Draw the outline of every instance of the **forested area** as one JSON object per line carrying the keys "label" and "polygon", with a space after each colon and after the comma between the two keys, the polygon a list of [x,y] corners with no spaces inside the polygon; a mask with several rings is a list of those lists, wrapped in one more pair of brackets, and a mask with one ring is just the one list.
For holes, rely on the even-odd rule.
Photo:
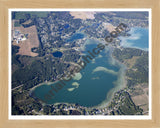
{"label": "forested area", "polygon": [[119,49],[115,49],[113,53],[113,56],[121,62],[123,63],[126,59],[130,59],[134,56],[139,56],[139,57],[136,61],[136,62],[130,70],[129,68],[126,72],[126,76],[128,77],[127,81],[127,85],[128,87],[133,86],[140,83],[148,83],[149,73],[148,74],[149,70],[148,66],[149,62],[148,57],[148,53],[147,51],[143,51],[139,49],[127,48],[125,48],[121,50]]}

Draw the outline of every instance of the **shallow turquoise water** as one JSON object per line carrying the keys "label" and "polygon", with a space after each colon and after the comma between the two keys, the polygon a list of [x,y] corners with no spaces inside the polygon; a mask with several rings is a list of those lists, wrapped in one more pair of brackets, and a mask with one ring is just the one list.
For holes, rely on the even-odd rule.
{"label": "shallow turquoise water", "polygon": [[131,36],[127,38],[125,37],[120,37],[121,41],[121,45],[125,47],[132,47],[141,49],[146,50],[148,50],[149,46],[149,33],[148,28],[145,28],[135,27],[130,29],[132,30],[129,32],[131,35]]}
{"label": "shallow turquoise water", "polygon": [[[81,78],[77,79],[73,79],[69,82],[65,82],[66,84],[60,91],[56,93],[53,91],[54,95],[56,96],[47,102],[49,104],[64,102],[67,103],[77,103],[83,106],[89,107],[96,106],[100,104],[104,101],[107,101],[111,99],[107,99],[107,95],[111,90],[112,89],[119,86],[123,87],[122,84],[124,83],[119,82],[119,78],[123,79],[122,73],[120,72],[121,70],[125,66],[121,64],[114,60],[111,56],[111,52],[112,52],[111,48],[107,48],[105,49],[91,61],[87,65],[85,68],[80,71],[80,74]],[[146,28],[132,28],[130,32],[131,36],[129,37],[119,37],[121,40],[121,45],[125,47],[134,47],[147,50],[148,48],[148,29]],[[44,95],[49,93],[48,92],[51,90],[51,86],[49,85],[44,84],[44,85],[38,87],[34,90],[35,96],[41,99],[44,99]],[[95,40],[87,40],[86,44],[82,49],[84,54],[89,55],[88,50],[92,52],[92,49],[96,47],[99,42]],[[74,40],[72,36],[72,40]],[[76,35],[75,38],[77,38]],[[57,83],[53,84],[54,85]]]}
{"label": "shallow turquoise water", "polygon": [[[57,93],[54,93],[55,97],[51,99],[48,103],[51,104],[59,102],[76,103],[80,104],[80,105],[88,107],[95,106],[103,102],[106,98],[107,94],[110,90],[116,86],[113,82],[117,81],[118,75],[118,71],[120,70],[120,66],[116,64],[114,65],[109,62],[111,57],[109,53],[110,51],[111,50],[104,49],[99,55],[95,57],[95,60],[90,61],[85,68],[80,71],[81,75],[81,79],[78,80],[74,79],[68,82],[65,82],[66,86]],[[41,99],[44,99],[44,95],[48,93],[51,89],[51,86],[47,85],[43,85],[38,87],[34,90],[35,96]],[[99,42],[97,42],[93,40],[88,40],[89,44],[85,46],[85,51],[83,52],[87,54],[85,55],[89,55],[86,51],[91,50],[96,47]],[[76,86],[74,85],[78,85],[78,87]]]}

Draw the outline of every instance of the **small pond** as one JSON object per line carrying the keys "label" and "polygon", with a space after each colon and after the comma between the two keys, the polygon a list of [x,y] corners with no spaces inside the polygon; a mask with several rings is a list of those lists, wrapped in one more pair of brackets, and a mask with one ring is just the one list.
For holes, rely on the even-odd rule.
{"label": "small pond", "polygon": [[57,57],[61,58],[63,54],[62,52],[58,51],[54,52],[51,54],[55,57]]}

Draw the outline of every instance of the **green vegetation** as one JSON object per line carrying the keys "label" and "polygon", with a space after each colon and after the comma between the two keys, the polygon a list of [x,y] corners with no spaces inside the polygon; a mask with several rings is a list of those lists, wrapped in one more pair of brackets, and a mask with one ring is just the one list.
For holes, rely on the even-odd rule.
{"label": "green vegetation", "polygon": [[[113,53],[113,56],[118,60],[123,63],[125,63],[129,60],[136,56],[138,57],[135,62],[134,64],[130,64],[126,66],[128,66],[126,72],[127,88],[128,92],[121,91],[115,95],[113,100],[110,105],[109,108],[115,108],[116,105],[117,107],[116,112],[113,111],[112,114],[129,115],[142,114],[143,110],[134,104],[130,96],[129,92],[133,95],[131,96],[143,94],[144,92],[141,88],[137,90],[135,87],[138,85],[147,87],[148,85],[148,77],[149,79],[148,72],[149,72],[148,67],[148,51],[144,51],[139,49],[128,48],[124,48],[122,49],[115,49]],[[120,100],[120,104],[116,102]],[[123,98],[121,97],[123,94]]]}
{"label": "green vegetation", "polygon": [[116,92],[114,97],[108,108],[111,109],[115,110],[113,112],[112,110],[110,114],[113,115],[141,115],[143,111],[142,109],[135,105],[130,96],[128,92],[122,90],[118,92]]}
{"label": "green vegetation", "polygon": [[148,12],[129,12],[131,13],[125,12],[113,12],[117,15],[113,17],[117,17],[129,19],[140,19],[144,20],[148,18]]}
{"label": "green vegetation", "polygon": [[113,55],[116,59],[123,63],[125,59],[130,59],[134,56],[142,56],[140,55],[144,52],[142,50],[133,48],[123,48],[122,50],[117,48],[117,49],[114,50]]}
{"label": "green vegetation", "polygon": [[19,21],[15,21],[14,23],[14,27],[20,27],[21,25],[20,26]]}
{"label": "green vegetation", "polygon": [[[132,69],[130,69],[126,72],[126,76],[129,78],[127,82],[128,84],[128,86],[132,86],[136,84],[143,83],[148,83],[148,76],[149,78],[148,74],[149,76],[148,71],[148,54],[146,54],[148,53],[144,54],[138,59],[137,60],[135,64]],[[135,69],[137,70],[134,70]]]}
{"label": "green vegetation", "polygon": [[37,17],[43,17],[41,18],[46,17],[47,17],[48,13],[49,12],[36,12],[32,11],[34,12],[30,12],[26,11],[28,12],[13,12],[15,13],[14,16],[15,14],[14,19],[18,20],[23,19],[27,19],[28,17],[27,16],[31,17],[32,18],[36,16]]}
{"label": "green vegetation", "polygon": [[118,113],[121,115],[129,115],[142,114],[143,110],[141,109],[133,103],[132,99],[131,99],[129,94],[125,92],[125,93],[121,95],[125,95],[125,99],[124,99],[122,104],[118,109]]}
{"label": "green vegetation", "polygon": [[28,92],[29,91],[21,91],[24,89],[20,88],[21,89],[12,91],[12,115],[35,115],[37,114],[31,111],[34,110],[35,112],[39,112],[41,110],[42,106],[42,104],[38,102],[39,101],[33,99]]}
{"label": "green vegetation", "polygon": [[18,53],[19,47],[20,46],[16,46],[12,45],[12,66],[14,64],[18,66],[18,67],[22,67],[23,66],[20,61],[19,59],[20,55],[16,55],[17,51]]}
{"label": "green vegetation", "polygon": [[126,71],[126,75],[128,79],[127,80],[127,85],[128,87],[133,86],[137,84],[144,83],[148,83],[148,53],[147,51],[143,51],[139,49],[127,48],[125,48],[121,50],[119,49],[115,49],[113,53],[113,56],[118,60],[123,63],[126,59],[130,59],[134,56],[139,56],[139,58],[135,61],[137,62],[133,65],[134,66]]}
{"label": "green vegetation", "polygon": [[52,56],[48,56],[47,58],[43,58],[39,60],[35,60],[29,65],[25,66],[25,67],[20,65],[22,63],[16,60],[18,59],[13,60],[13,63],[18,63],[20,66],[19,69],[18,69],[13,73],[12,78],[12,88],[13,88],[22,84],[24,85],[23,88],[24,90],[29,89],[40,83],[44,82],[45,81],[54,81],[54,79],[56,79],[57,74],[62,74],[64,70],[65,70],[67,66],[68,68],[68,64],[63,63],[59,63],[59,61],[53,61],[52,62],[53,58]]}

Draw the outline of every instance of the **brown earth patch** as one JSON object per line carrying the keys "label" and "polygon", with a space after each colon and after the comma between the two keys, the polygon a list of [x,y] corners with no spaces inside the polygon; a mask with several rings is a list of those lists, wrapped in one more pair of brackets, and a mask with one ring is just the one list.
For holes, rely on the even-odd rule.
{"label": "brown earth patch", "polygon": [[132,99],[136,105],[140,106],[141,105],[147,104],[148,102],[148,96],[147,96],[144,94],[140,95],[139,95],[132,97]]}
{"label": "brown earth patch", "polygon": [[28,24],[32,22],[32,20],[28,19],[30,20],[28,20],[22,24]]}
{"label": "brown earth patch", "polygon": [[106,29],[111,33],[113,30],[114,32],[116,27],[109,23],[103,23],[104,28]]}
{"label": "brown earth patch", "polygon": [[84,11],[80,12],[74,11],[76,12],[72,11],[70,13],[73,17],[74,15],[74,19],[80,19],[84,20],[89,19],[94,19],[95,18],[94,15],[96,12],[82,12]]}
{"label": "brown earth patch", "polygon": [[39,42],[37,32],[36,27],[35,25],[30,27],[24,28],[23,26],[19,27],[14,27],[14,30],[18,30],[22,33],[24,34],[28,34],[28,39],[27,39],[23,41],[19,42],[19,44],[18,44],[15,42],[13,42],[13,45],[19,46],[20,48],[18,53],[16,54],[25,55],[32,56],[34,57],[38,55],[38,53],[35,53],[31,51],[31,48],[38,47],[39,47]]}
{"label": "brown earth patch", "polygon": [[144,115],[148,114],[149,106],[149,102],[148,91],[148,87],[144,88],[144,87],[141,86],[143,85],[136,85],[139,86],[134,88],[138,90],[141,89],[143,90],[143,93],[139,95],[135,95],[131,96],[132,99],[135,104],[136,105],[143,109],[143,114],[146,114]]}
{"label": "brown earth patch", "polygon": [[136,62],[136,60],[140,57],[138,56],[134,56],[130,59],[126,59],[124,62],[124,64],[125,64],[129,67],[127,68],[132,68]]}

